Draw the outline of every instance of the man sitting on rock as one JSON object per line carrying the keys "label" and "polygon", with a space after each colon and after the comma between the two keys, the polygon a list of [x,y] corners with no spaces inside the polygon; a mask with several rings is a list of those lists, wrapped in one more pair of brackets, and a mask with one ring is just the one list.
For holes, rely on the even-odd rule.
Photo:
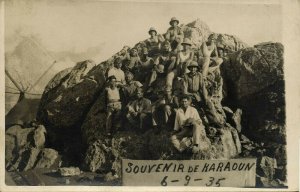
{"label": "man sitting on rock", "polygon": [[192,102],[195,106],[199,107],[199,103],[202,99],[200,98],[202,97],[201,92],[202,94],[205,90],[206,91],[204,82],[202,76],[199,71],[199,66],[197,62],[193,61],[192,61],[188,67],[188,68],[190,72],[184,75],[184,94],[188,95],[192,98]]}
{"label": "man sitting on rock", "polygon": [[105,89],[105,99],[107,108],[106,109],[106,132],[108,136],[110,136],[112,131],[113,122],[114,122],[114,126],[116,129],[117,130],[120,126],[120,115],[122,106],[120,96],[119,89],[117,88],[116,81],[116,77],[114,76],[109,76],[108,79],[109,86]]}
{"label": "man sitting on rock", "polygon": [[172,50],[178,49],[180,45],[183,40],[184,36],[182,29],[178,26],[179,22],[180,21],[176,18],[175,17],[171,18],[170,22],[169,22],[171,26],[167,31],[165,36],[167,40],[171,43],[171,46]]}
{"label": "man sitting on rock", "polygon": [[160,51],[161,43],[165,41],[164,37],[161,35],[157,34],[157,30],[155,28],[151,27],[148,32],[150,36],[145,42],[149,50],[149,55],[150,57],[154,57],[158,56]]}
{"label": "man sitting on rock", "polygon": [[151,100],[155,100],[159,97],[158,96],[164,93],[166,81],[166,74],[164,69],[164,65],[158,64],[160,65],[155,65],[150,76],[149,81],[147,88],[147,95]]}
{"label": "man sitting on rock", "polygon": [[183,76],[186,71],[187,67],[192,60],[193,62],[194,57],[194,53],[191,49],[192,44],[191,43],[190,39],[186,38],[185,38],[183,42],[181,43],[183,47],[183,50],[177,53],[176,65],[172,71],[167,74],[166,85],[172,88],[174,79],[176,76],[178,81]]}
{"label": "man sitting on rock", "polygon": [[166,89],[164,94],[161,94],[159,99],[153,103],[153,125],[158,128],[158,130],[169,127],[173,127],[175,111],[179,108],[179,102],[177,97],[173,95],[172,96],[172,91],[169,87],[168,89]]}
{"label": "man sitting on rock", "polygon": [[174,68],[175,69],[176,62],[177,52],[171,50],[171,45],[169,41],[165,41],[160,51],[160,55],[157,57],[156,58],[154,62],[155,65],[161,64],[165,66],[167,73],[171,72]]}
{"label": "man sitting on rock", "polygon": [[132,48],[130,51],[130,56],[129,60],[126,64],[125,67],[125,71],[129,71],[133,72],[134,68],[139,65],[140,65],[140,56],[139,58],[138,52],[136,48]]}
{"label": "man sitting on rock", "polygon": [[176,149],[181,152],[185,149],[186,145],[181,142],[183,138],[188,137],[192,137],[192,141],[193,145],[192,149],[194,153],[198,152],[200,148],[203,148],[204,146],[200,147],[201,143],[200,143],[202,138],[206,138],[206,133],[203,125],[197,110],[193,107],[190,106],[190,101],[191,103],[189,96],[185,95],[183,95],[180,100],[180,107],[176,112],[174,128],[174,132],[171,138],[171,141]]}
{"label": "man sitting on rock", "polygon": [[121,85],[121,86],[125,84],[126,83],[125,80],[125,75],[122,69],[121,70],[122,65],[122,61],[119,57],[115,59],[114,63],[114,67],[112,67],[112,68],[108,70],[107,77],[114,76],[116,79],[117,85]]}
{"label": "man sitting on rock", "polygon": [[142,132],[146,131],[147,128],[152,127],[151,114],[151,102],[150,100],[143,97],[143,92],[142,88],[138,88],[136,91],[136,99],[130,102],[129,103],[127,106],[127,112],[126,117],[131,126],[137,129],[138,132]]}
{"label": "man sitting on rock", "polygon": [[126,83],[122,88],[122,89],[124,96],[124,100],[123,104],[127,105],[129,101],[133,99],[136,92],[139,87],[140,89],[143,85],[138,81],[134,81],[134,76],[131,72],[127,71],[125,74]]}
{"label": "man sitting on rock", "polygon": [[202,65],[202,72],[203,78],[206,78],[207,74],[210,73],[219,68],[220,64],[224,63],[222,58],[219,58],[217,49],[215,41],[216,39],[216,38],[213,33],[212,35],[209,36],[208,41],[203,43],[200,48],[199,59],[201,61]]}
{"label": "man sitting on rock", "polygon": [[142,50],[142,56],[140,58],[140,65],[136,67],[135,73],[136,75],[136,80],[138,80],[144,84],[144,82],[145,84],[147,79],[151,74],[152,70],[154,66],[154,60],[150,57],[148,55],[148,50],[145,46]]}

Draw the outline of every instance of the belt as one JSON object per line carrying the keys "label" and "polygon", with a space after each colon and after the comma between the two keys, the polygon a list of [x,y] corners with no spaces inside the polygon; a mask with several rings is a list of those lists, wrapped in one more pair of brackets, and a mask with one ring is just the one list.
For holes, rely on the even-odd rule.
{"label": "belt", "polygon": [[109,100],[108,103],[113,103],[120,102],[120,100]]}

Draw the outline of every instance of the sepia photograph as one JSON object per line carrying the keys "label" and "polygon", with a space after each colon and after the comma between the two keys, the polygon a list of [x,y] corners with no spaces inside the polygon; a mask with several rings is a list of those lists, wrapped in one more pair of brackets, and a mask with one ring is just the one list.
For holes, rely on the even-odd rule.
{"label": "sepia photograph", "polygon": [[[4,97],[3,148],[3,180],[5,187],[39,186],[41,190],[50,190],[49,186],[56,186],[60,191],[69,186],[85,187],[95,190],[111,190],[134,186],[157,187],[168,190],[175,186],[188,190],[251,189],[285,190],[296,189],[297,183],[289,177],[294,174],[298,177],[299,167],[298,153],[288,154],[288,148],[298,149],[300,137],[292,133],[294,145],[288,145],[289,131],[299,128],[287,126],[287,76],[286,56],[287,44],[285,40],[284,3],[280,1],[115,1],[89,0],[0,0],[3,17],[4,67],[2,76],[5,81],[2,91]],[[288,166],[293,166],[294,172],[289,172]],[[300,1],[293,2],[300,8]]]}

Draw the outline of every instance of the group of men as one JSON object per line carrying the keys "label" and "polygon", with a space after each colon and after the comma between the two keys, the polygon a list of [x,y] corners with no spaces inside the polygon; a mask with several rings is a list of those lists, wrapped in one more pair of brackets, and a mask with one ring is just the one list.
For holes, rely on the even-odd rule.
{"label": "group of men", "polygon": [[224,49],[216,47],[214,35],[210,36],[207,42],[203,43],[196,53],[191,49],[192,43],[190,39],[184,37],[182,29],[178,26],[179,20],[173,17],[170,22],[171,27],[168,30],[165,35],[158,34],[155,28],[151,27],[149,31],[150,38],[140,43],[128,53],[126,47],[122,50],[114,61],[114,65],[107,70],[107,86],[105,90],[106,102],[106,134],[111,135],[121,127],[127,127],[139,132],[144,132],[152,128],[158,131],[169,128],[173,129],[171,140],[175,148],[182,152],[180,141],[185,137],[192,137],[193,152],[199,151],[200,139],[201,135],[205,135],[205,127],[201,119],[198,111],[208,111],[207,116],[211,123],[221,126],[225,123],[224,119],[220,118],[212,100],[206,88],[206,79],[209,73],[219,73],[219,66],[223,61]]}

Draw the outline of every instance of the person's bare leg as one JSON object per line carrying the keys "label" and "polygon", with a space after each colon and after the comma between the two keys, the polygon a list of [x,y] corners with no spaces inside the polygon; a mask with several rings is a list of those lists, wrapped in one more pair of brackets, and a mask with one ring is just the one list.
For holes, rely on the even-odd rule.
{"label": "person's bare leg", "polygon": [[174,70],[167,74],[166,81],[166,85],[167,87],[171,87],[172,88],[174,78],[175,78],[176,75],[177,77],[177,71],[175,68]]}

